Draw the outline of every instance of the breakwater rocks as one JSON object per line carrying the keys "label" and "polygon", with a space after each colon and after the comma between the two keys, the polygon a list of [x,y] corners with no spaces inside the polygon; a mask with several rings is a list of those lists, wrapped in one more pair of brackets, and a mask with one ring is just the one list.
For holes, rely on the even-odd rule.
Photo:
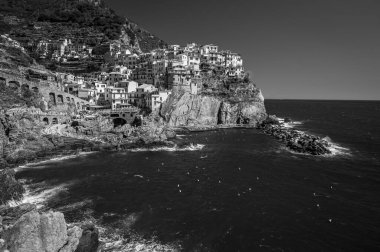
{"label": "breakwater rocks", "polygon": [[[327,141],[317,136],[311,135],[304,132],[284,127],[284,125],[277,117],[273,116],[268,116],[266,120],[257,127],[262,130],[266,134],[270,135],[281,141],[285,143],[286,147],[293,151],[300,153],[304,153],[314,155],[318,155],[331,154],[330,145]],[[287,119],[285,120],[288,122],[291,120]]]}
{"label": "breakwater rocks", "polygon": [[94,225],[90,223],[79,225],[67,225],[63,213],[50,211],[45,213],[39,213],[34,205],[30,204],[24,204],[14,208],[6,207],[0,207],[0,251],[35,252],[47,251],[52,252],[88,252],[97,251],[99,243],[98,238],[98,232]]}

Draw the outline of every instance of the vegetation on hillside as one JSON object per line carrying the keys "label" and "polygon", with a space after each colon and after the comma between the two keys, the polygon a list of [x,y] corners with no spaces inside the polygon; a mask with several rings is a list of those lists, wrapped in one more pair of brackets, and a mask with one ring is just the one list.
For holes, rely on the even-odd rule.
{"label": "vegetation on hillside", "polygon": [[5,109],[7,109],[15,107],[27,106],[29,107],[33,106],[37,108],[40,106],[40,102],[42,101],[42,96],[39,92],[35,92],[28,89],[22,89],[20,93],[18,90],[17,90],[10,87],[4,85],[4,83],[0,83],[0,108]]}
{"label": "vegetation on hillside", "polygon": [[14,200],[21,200],[22,196],[25,191],[25,190],[22,186],[15,178],[15,174],[14,170],[10,169],[3,169],[5,170],[0,170],[0,205],[5,204],[9,201]]}
{"label": "vegetation on hillside", "polygon": [[46,0],[30,0],[26,1],[18,0],[9,0],[1,5],[2,12],[12,15],[20,16],[29,20],[30,21],[34,21],[60,23],[65,23],[76,24],[80,27],[92,27],[101,32],[109,39],[116,39],[120,36],[122,27],[125,19],[119,16],[112,10],[103,5],[97,6],[85,1],[71,0],[58,1]]}

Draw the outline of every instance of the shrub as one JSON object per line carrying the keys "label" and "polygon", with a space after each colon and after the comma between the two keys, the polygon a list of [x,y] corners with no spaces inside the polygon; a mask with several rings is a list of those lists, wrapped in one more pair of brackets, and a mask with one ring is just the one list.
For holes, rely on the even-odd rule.
{"label": "shrub", "polygon": [[0,204],[5,204],[10,201],[13,200],[21,200],[22,196],[25,191],[23,187],[15,178],[15,174],[14,170],[10,169],[3,169],[5,170],[0,170]]}

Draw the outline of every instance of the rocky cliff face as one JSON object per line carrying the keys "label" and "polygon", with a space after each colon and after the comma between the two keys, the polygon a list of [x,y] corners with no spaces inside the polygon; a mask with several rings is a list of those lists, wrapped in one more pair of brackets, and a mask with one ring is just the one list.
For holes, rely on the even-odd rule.
{"label": "rocky cliff face", "polygon": [[206,126],[227,125],[245,124],[255,126],[266,118],[266,112],[264,104],[264,98],[259,90],[255,95],[251,95],[249,98],[238,95],[225,97],[225,96],[203,93],[198,95],[194,95],[187,93],[171,95],[167,101],[161,107],[160,114],[170,126],[176,127],[181,126]]}
{"label": "rocky cliff face", "polygon": [[[46,213],[40,213],[36,211],[34,205],[19,206],[14,209],[0,210],[0,214],[7,220],[7,224],[0,221],[0,251],[35,252],[39,252],[43,251],[50,252],[68,252],[81,251],[83,252],[96,251],[98,246],[98,240],[97,229],[91,224],[87,224],[81,227],[77,226],[68,226],[65,221],[63,213],[50,211]],[[14,223],[9,220],[15,219]],[[15,214],[14,218],[10,217]],[[3,218],[0,215],[0,220]]]}

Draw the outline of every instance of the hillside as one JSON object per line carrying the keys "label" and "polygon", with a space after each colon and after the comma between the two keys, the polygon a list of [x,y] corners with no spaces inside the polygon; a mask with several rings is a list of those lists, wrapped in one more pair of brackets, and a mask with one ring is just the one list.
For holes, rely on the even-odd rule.
{"label": "hillside", "polygon": [[[63,1],[47,0],[0,0],[0,34],[9,34],[11,38],[20,42],[23,47],[27,49],[28,53],[42,64],[55,70],[55,64],[50,58],[41,57],[40,49],[41,41],[60,41],[66,39],[70,39],[73,43],[84,44],[89,48],[96,48],[101,45],[106,45],[115,42],[119,42],[135,51],[147,52],[153,49],[167,47],[166,43],[127,18],[118,15],[101,1],[89,0],[67,0]],[[92,70],[93,61],[99,65],[103,62],[92,59],[85,59],[80,62],[82,69]]]}

